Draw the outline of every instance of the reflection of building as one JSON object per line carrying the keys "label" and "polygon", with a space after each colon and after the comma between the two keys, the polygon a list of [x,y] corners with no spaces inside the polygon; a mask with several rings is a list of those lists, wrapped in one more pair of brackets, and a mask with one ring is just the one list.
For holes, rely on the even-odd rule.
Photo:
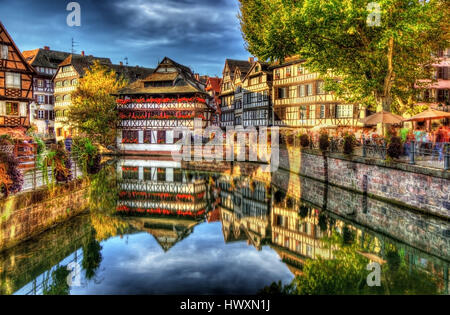
{"label": "reflection of building", "polygon": [[[220,189],[222,222],[224,237],[226,242],[241,240],[245,239],[259,250],[261,250],[263,245],[267,244],[270,239],[270,199],[264,183],[254,181],[243,183],[232,177],[222,176],[217,180],[217,185]],[[239,187],[234,186],[239,185]]]}
{"label": "reflection of building", "polygon": [[286,59],[285,63],[273,66],[273,93],[274,103],[273,103],[275,115],[274,120],[274,124],[278,126],[290,128],[310,128],[321,125],[336,126],[363,126],[359,123],[359,119],[364,117],[364,112],[359,105],[345,104],[340,101],[333,95],[324,90],[324,82],[320,77],[318,73],[310,73],[303,65],[304,61],[298,58],[293,57]]}
{"label": "reflection of building", "polygon": [[196,178],[180,168],[180,164],[172,161],[150,161],[124,160],[118,163],[119,191],[119,197],[118,212],[128,214],[153,215],[183,217],[200,218],[205,215],[207,206],[206,199],[206,184],[205,180]]}
{"label": "reflection of building", "polygon": [[211,124],[212,116],[212,110],[207,103],[208,94],[205,90],[205,84],[198,80],[189,68],[178,63],[166,57],[152,74],[142,80],[138,81],[119,91],[120,97],[117,101],[120,119],[117,143],[119,150],[126,153],[144,153],[153,154],[158,153],[167,154],[181,150],[181,145],[176,144],[184,135],[179,133],[175,134],[175,130],[184,128],[193,131],[196,119],[204,129]]}
{"label": "reflection of building", "polygon": [[195,226],[199,224],[199,221],[192,218],[151,217],[143,218],[129,217],[125,219],[130,223],[130,225],[138,230],[152,235],[164,251],[168,251],[179,242],[186,238],[193,233]]}

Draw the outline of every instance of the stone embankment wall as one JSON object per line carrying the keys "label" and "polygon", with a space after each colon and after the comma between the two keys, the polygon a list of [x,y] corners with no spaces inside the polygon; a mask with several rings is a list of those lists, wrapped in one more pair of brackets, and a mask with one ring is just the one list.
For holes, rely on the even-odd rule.
{"label": "stone embankment wall", "polygon": [[88,205],[88,182],[81,180],[69,183],[58,187],[53,190],[49,190],[46,188],[35,191],[15,195],[0,201],[0,251],[13,246],[19,243],[39,234],[57,224],[65,221],[85,211]]}
{"label": "stone embankment wall", "polygon": [[331,154],[325,157],[320,152],[296,148],[280,149],[280,168],[304,176],[316,179],[331,185],[359,192],[375,198],[379,198],[394,203],[412,208],[425,213],[445,218],[450,218],[450,172],[441,170],[405,164],[358,157],[350,157],[340,154]]}

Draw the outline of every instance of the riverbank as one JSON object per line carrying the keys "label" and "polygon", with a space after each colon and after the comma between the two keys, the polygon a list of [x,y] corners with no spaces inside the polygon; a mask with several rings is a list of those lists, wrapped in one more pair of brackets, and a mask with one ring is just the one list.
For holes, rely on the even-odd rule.
{"label": "riverbank", "polygon": [[88,194],[88,181],[83,179],[74,181],[58,186],[51,190],[46,187],[37,190],[26,192],[12,196],[0,201],[0,251],[10,248],[41,233],[50,228],[60,223],[70,219],[82,213],[86,210],[88,203],[87,192]]}

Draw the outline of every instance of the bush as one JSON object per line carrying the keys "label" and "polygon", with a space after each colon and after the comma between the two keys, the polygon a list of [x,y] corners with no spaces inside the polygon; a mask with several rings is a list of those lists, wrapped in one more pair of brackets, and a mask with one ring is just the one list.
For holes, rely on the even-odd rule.
{"label": "bush", "polygon": [[354,153],[354,149],[356,141],[355,137],[352,135],[346,135],[344,138],[344,154],[351,155]]}
{"label": "bush", "polygon": [[392,137],[387,150],[387,154],[390,158],[394,158],[398,159],[402,153],[402,142],[400,137]]}
{"label": "bush", "polygon": [[309,147],[310,143],[310,140],[308,135],[306,134],[302,134],[300,137],[300,143],[303,148],[305,148]]}
{"label": "bush", "polygon": [[72,151],[77,161],[77,162],[81,167],[84,172],[90,174],[96,174],[100,171],[101,157],[99,153],[98,148],[92,143],[90,139],[86,138],[76,138],[73,140]]}
{"label": "bush", "polygon": [[19,168],[19,163],[17,159],[14,155],[4,153],[0,153],[0,187],[1,193],[5,196],[19,192],[22,188],[24,182],[23,175]]}
{"label": "bush", "polygon": [[330,142],[329,137],[327,133],[323,133],[320,135],[319,142],[319,147],[322,152],[326,152],[329,148],[330,146]]}

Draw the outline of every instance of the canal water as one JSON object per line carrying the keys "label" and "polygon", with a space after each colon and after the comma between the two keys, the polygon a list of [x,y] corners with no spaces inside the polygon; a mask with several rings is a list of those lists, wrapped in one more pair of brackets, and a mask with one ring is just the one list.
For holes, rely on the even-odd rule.
{"label": "canal water", "polygon": [[403,208],[283,171],[268,174],[261,165],[238,163],[204,166],[200,172],[198,166],[162,160],[124,159],[107,163],[99,173],[91,178],[91,186],[86,195],[86,213],[54,228],[33,239],[0,254],[0,294],[253,294],[268,293],[313,294],[449,294],[450,222],[425,216]]}

